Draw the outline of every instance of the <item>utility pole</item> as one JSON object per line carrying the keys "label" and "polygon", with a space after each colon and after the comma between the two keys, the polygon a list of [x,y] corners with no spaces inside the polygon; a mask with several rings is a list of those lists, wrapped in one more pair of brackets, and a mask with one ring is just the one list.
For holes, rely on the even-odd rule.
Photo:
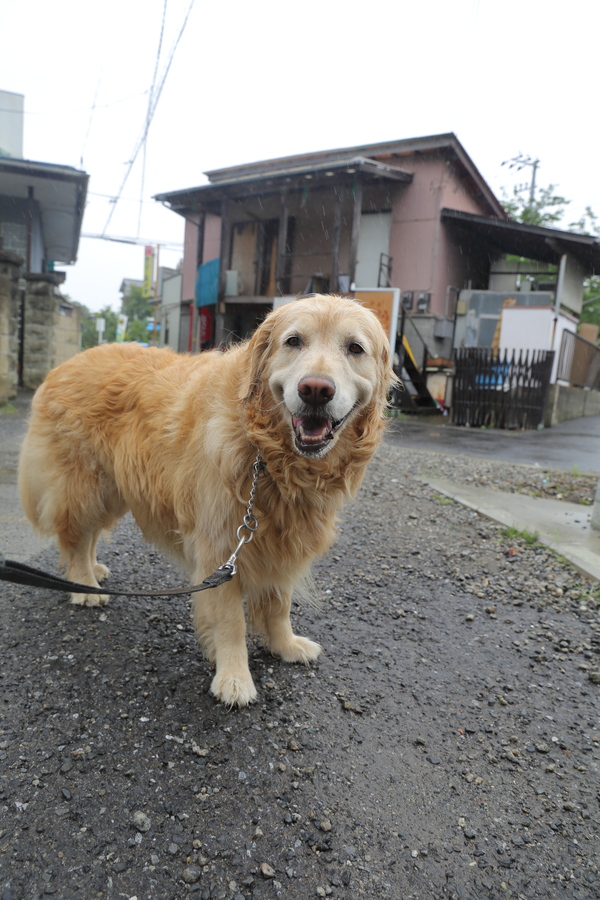
{"label": "utility pole", "polygon": [[529,205],[532,206],[535,199],[536,177],[537,169],[540,164],[540,159],[533,159],[531,156],[520,153],[517,156],[501,163],[501,166],[508,165],[509,169],[515,169],[519,171],[528,166],[532,167],[532,174],[529,195]]}

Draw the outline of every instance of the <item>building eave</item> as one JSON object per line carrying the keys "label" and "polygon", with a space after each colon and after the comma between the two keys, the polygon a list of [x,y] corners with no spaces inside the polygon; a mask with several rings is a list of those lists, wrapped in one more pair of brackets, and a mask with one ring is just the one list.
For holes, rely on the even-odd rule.
{"label": "building eave", "polygon": [[34,201],[40,209],[43,237],[46,259],[58,264],[71,264],[76,261],[86,200],[89,177],[87,173],[71,167],[8,157],[0,157],[0,196],[27,201],[32,190]]}
{"label": "building eave", "polygon": [[454,226],[466,235],[485,240],[500,254],[506,253],[558,265],[562,255],[568,253],[577,258],[590,274],[600,274],[600,241],[593,236],[516,222],[511,220],[502,220],[446,208],[441,211],[442,221]]}
{"label": "building eave", "polygon": [[401,169],[369,158],[353,156],[345,160],[327,160],[315,165],[308,165],[303,162],[275,171],[258,171],[182,190],[155,195],[154,200],[169,204],[174,211],[184,213],[203,208],[229,196],[247,196],[273,194],[286,190],[300,189],[308,184],[320,187],[331,185],[344,181],[351,183],[357,175],[368,181],[388,181],[400,183],[411,183],[413,175]]}

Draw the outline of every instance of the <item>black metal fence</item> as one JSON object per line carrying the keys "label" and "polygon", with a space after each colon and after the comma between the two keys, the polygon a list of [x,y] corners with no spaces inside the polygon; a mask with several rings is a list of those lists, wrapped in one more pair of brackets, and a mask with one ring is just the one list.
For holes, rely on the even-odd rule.
{"label": "black metal fence", "polygon": [[486,348],[460,348],[455,351],[455,372],[452,402],[452,420],[455,425],[515,429],[533,429],[543,424],[554,355],[554,351],[510,351],[499,352]]}
{"label": "black metal fence", "polygon": [[557,380],[568,382],[572,386],[600,390],[600,349],[593,343],[572,332],[563,331],[557,371]]}

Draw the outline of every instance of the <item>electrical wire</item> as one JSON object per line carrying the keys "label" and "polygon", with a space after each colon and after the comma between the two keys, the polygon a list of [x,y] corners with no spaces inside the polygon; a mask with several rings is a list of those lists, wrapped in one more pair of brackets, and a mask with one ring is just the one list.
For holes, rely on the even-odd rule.
{"label": "electrical wire", "polygon": [[83,169],[84,154],[91,128],[93,118],[96,108],[96,104],[103,72],[102,68],[101,70],[95,92],[89,118],[88,127],[84,139],[80,160],[80,169]]}
{"label": "electrical wire", "polygon": [[146,126],[145,130],[146,136],[143,143],[142,168],[140,191],[137,234],[139,239],[141,229],[141,223],[143,208],[143,198],[145,183],[147,142],[147,135],[151,119],[154,94],[160,58],[161,54],[168,0],[164,0],[161,27],[152,82],[149,93],[148,106],[146,117]]}
{"label": "electrical wire", "polygon": [[113,201],[102,234],[105,235],[113,215],[115,209],[119,201],[132,169],[141,149],[144,146],[152,120],[156,111],[162,90],[166,81],[177,47],[185,30],[190,14],[194,5],[195,0],[190,0],[181,28],[171,49],[165,70],[157,87],[152,98],[152,102],[142,135],[135,147],[131,158],[128,162],[126,171],[118,192]]}

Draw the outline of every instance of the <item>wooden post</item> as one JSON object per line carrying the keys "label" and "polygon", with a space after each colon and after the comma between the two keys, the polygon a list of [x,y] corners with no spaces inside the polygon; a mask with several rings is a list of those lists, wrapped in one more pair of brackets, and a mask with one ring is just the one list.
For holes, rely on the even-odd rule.
{"label": "wooden post", "polygon": [[342,209],[343,195],[344,189],[342,185],[338,187],[334,186],[334,204],[332,234],[331,264],[330,285],[330,291],[336,294],[339,290],[338,278],[339,280],[339,256],[341,229]]}
{"label": "wooden post", "polygon": [[[198,212],[196,252],[196,282],[198,278],[198,271],[204,260],[204,244],[205,222],[206,217],[204,212]],[[194,287],[194,294],[190,305],[189,320],[188,352],[193,352],[194,346],[194,328],[199,326],[200,316],[195,317],[197,301],[195,284]],[[200,342],[198,338],[196,350],[200,351]]]}
{"label": "wooden post", "polygon": [[285,269],[285,263],[287,251],[287,243],[288,223],[287,192],[285,189],[281,194],[279,225],[277,249],[276,268],[276,291],[279,296],[283,296],[283,281]]}
{"label": "wooden post", "polygon": [[351,287],[355,280],[355,273],[357,261],[358,243],[360,233],[362,196],[363,187],[359,177],[356,175],[353,188],[354,198],[350,250],[349,257],[349,282]]}
{"label": "wooden post", "polygon": [[231,233],[230,210],[230,203],[229,198],[223,197],[221,204],[221,234],[220,251],[219,274],[219,284],[218,297],[219,301],[224,300],[226,283],[226,272],[230,264],[231,248]]}
{"label": "wooden post", "polygon": [[196,267],[200,266],[204,261],[204,244],[205,222],[206,217],[204,212],[199,212],[198,215],[197,232],[196,255]]}
{"label": "wooden post", "polygon": [[262,295],[263,289],[264,248],[265,240],[265,230],[263,221],[257,221],[257,231],[254,261],[255,269],[255,277],[254,294],[258,296]]}
{"label": "wooden post", "polygon": [[225,316],[225,302],[226,272],[230,264],[231,244],[230,201],[228,197],[224,197],[221,202],[221,235],[219,261],[218,299],[215,311],[215,325],[214,340],[217,347],[226,341]]}

